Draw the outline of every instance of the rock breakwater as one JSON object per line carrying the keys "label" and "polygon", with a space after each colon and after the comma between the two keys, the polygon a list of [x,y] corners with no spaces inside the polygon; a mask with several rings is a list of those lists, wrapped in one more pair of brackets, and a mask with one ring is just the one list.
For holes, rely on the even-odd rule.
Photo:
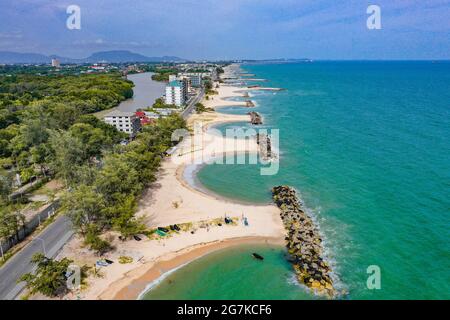
{"label": "rock breakwater", "polygon": [[256,112],[253,111],[248,113],[249,116],[250,114],[250,120],[252,125],[259,125],[263,123],[261,115]]}
{"label": "rock breakwater", "polygon": [[256,141],[259,147],[259,153],[262,160],[267,161],[268,161],[274,158],[274,154],[272,152],[271,140],[269,135],[257,133],[256,136]]}
{"label": "rock breakwater", "polygon": [[255,104],[252,102],[254,101],[248,100],[246,102],[246,107],[252,108],[250,107],[255,107]]}
{"label": "rock breakwater", "polygon": [[281,210],[280,215],[286,230],[287,230],[286,245],[298,280],[314,291],[318,294],[330,297],[334,297],[336,293],[330,274],[332,270],[323,257],[322,239],[318,229],[311,218],[305,212],[298,198],[295,190],[288,186],[277,186],[272,189],[272,196],[275,203]]}

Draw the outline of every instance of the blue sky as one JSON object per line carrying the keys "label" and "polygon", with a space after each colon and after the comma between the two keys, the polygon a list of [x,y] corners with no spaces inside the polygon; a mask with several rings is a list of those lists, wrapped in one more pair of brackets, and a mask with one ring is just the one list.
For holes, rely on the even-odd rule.
{"label": "blue sky", "polygon": [[[57,54],[72,57],[84,57],[96,51],[123,49],[151,56],[172,55],[190,59],[280,58],[347,59],[450,59],[450,0],[286,0],[129,0],[0,0],[0,51],[35,52],[47,54]],[[81,30],[70,30],[66,28],[66,7],[76,3],[81,9]],[[367,15],[366,10],[370,4],[380,5],[382,30],[369,30],[366,26]]]}

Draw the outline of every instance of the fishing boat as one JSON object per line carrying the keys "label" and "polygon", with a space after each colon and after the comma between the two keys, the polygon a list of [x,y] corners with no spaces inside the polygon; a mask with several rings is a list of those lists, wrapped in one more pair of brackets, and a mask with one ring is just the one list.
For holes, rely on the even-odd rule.
{"label": "fishing boat", "polygon": [[264,257],[263,257],[257,253],[252,253],[252,256],[256,259],[260,260],[264,260]]}

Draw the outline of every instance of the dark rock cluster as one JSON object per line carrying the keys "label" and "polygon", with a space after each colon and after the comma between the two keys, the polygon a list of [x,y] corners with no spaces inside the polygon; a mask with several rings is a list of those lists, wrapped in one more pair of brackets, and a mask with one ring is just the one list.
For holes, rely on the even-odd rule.
{"label": "dark rock cluster", "polygon": [[259,153],[262,159],[262,160],[267,161],[273,158],[274,156],[272,153],[271,141],[269,136],[267,134],[263,134],[257,133],[256,137],[256,141],[259,147]]}
{"label": "dark rock cluster", "polygon": [[248,115],[250,115],[251,120],[251,124],[254,125],[258,125],[262,124],[262,117],[256,112],[253,111],[248,113]]}
{"label": "dark rock cluster", "polygon": [[246,107],[255,107],[255,105],[252,100],[246,100]]}
{"label": "dark rock cluster", "polygon": [[330,276],[331,271],[330,267],[323,257],[322,239],[318,229],[310,217],[305,213],[294,189],[288,186],[277,186],[272,189],[273,202],[279,207],[281,211],[280,215],[287,231],[286,244],[290,258],[296,273],[299,281],[319,294],[325,295],[332,298],[335,294],[335,290],[333,286],[333,282]]}

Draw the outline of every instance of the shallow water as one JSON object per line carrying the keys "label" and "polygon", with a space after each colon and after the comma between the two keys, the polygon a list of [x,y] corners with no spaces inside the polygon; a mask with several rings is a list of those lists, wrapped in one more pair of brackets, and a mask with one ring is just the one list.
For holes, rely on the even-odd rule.
{"label": "shallow water", "polygon": [[227,114],[238,114],[236,115],[246,114],[249,112],[254,110],[254,108],[250,108],[239,106],[227,106],[225,107],[221,107],[216,109],[217,112]]}
{"label": "shallow water", "polygon": [[[309,298],[309,294],[294,281],[291,267],[284,258],[285,250],[279,246],[259,244],[245,244],[223,249],[209,254],[188,264],[169,276],[160,284],[144,295],[143,299],[147,300],[160,299],[302,299]],[[251,256],[254,251],[265,257],[263,261],[257,260]]]}

